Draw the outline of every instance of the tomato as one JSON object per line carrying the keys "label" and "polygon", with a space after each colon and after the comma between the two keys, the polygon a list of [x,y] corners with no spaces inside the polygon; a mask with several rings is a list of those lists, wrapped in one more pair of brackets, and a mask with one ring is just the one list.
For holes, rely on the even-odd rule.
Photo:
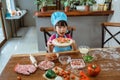
{"label": "tomato", "polygon": [[19,76],[17,76],[17,80],[21,80],[21,77]]}
{"label": "tomato", "polygon": [[74,80],[75,79],[75,75],[71,75],[71,79]]}
{"label": "tomato", "polygon": [[96,64],[89,64],[87,70],[88,70],[88,74],[91,76],[93,76],[93,77],[98,75],[100,71],[101,71],[100,66],[99,66]]}

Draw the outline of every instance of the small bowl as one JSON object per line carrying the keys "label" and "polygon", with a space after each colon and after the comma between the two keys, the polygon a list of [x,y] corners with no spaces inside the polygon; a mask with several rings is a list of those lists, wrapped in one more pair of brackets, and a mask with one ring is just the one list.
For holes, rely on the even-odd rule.
{"label": "small bowl", "polygon": [[94,57],[89,55],[85,55],[87,56],[83,56],[83,60],[86,62],[92,62],[94,59]]}
{"label": "small bowl", "polygon": [[71,57],[69,56],[60,56],[59,58],[59,62],[64,65],[70,64],[68,63],[71,61]]}
{"label": "small bowl", "polygon": [[79,49],[80,53],[85,55],[86,54],[89,52],[89,46],[82,45],[84,46],[79,46]]}

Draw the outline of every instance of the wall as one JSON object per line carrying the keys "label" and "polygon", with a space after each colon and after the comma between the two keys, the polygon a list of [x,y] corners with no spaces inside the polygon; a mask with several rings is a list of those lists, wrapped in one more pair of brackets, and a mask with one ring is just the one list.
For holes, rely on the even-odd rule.
{"label": "wall", "polygon": [[34,0],[14,0],[16,1],[16,5],[19,7],[21,8],[19,9],[24,9],[28,10],[28,11],[25,17],[24,18],[24,22],[25,26],[35,26],[35,22],[34,13],[35,12],[37,8],[36,9],[36,5],[34,5]]}

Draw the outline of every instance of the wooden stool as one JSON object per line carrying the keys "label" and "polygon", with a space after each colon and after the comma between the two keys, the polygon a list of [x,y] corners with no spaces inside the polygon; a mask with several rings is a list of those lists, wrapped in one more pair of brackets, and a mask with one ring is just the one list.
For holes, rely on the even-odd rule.
{"label": "wooden stool", "polygon": [[[105,43],[107,43],[109,40],[114,39],[120,46],[120,41],[114,37],[117,36],[119,33],[120,35],[120,30],[119,28],[118,32],[114,33],[116,34],[111,33],[107,27],[120,27],[120,23],[106,22],[105,22],[101,24],[102,28],[102,49],[104,47]],[[106,32],[111,36],[105,40],[105,32]]]}

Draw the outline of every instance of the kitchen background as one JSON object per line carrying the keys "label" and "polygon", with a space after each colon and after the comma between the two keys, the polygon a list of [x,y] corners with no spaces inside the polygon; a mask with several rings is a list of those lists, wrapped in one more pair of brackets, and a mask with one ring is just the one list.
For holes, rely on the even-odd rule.
{"label": "kitchen background", "polygon": [[[35,18],[34,13],[37,9],[36,5],[34,5],[34,0],[14,0],[16,5],[17,8],[18,6],[21,10],[25,10],[24,9],[28,11],[26,15],[24,17],[24,24],[26,27],[31,26],[36,26]],[[106,21],[111,22],[120,22],[120,17],[119,19],[120,15],[120,7],[119,9],[120,5],[120,0],[112,0],[112,10],[114,10],[114,14],[109,16],[108,20]],[[11,36],[10,31],[10,27],[9,23],[10,25],[9,21],[5,20],[4,20],[6,24],[5,25],[7,33],[8,40]],[[114,40],[110,40],[106,45],[107,46],[118,46],[118,45]],[[3,13],[6,13],[6,4],[5,0],[0,0],[2,1],[3,9]],[[112,29],[110,28],[112,32],[116,32],[116,31],[120,30],[120,28],[116,29],[117,28]],[[102,3],[106,0],[96,0],[98,4],[99,3]],[[120,41],[120,36],[118,36],[117,37]],[[109,37],[108,33],[107,35],[106,33],[106,37]],[[82,24],[86,24],[84,21]],[[88,25],[89,27],[89,24]]]}

